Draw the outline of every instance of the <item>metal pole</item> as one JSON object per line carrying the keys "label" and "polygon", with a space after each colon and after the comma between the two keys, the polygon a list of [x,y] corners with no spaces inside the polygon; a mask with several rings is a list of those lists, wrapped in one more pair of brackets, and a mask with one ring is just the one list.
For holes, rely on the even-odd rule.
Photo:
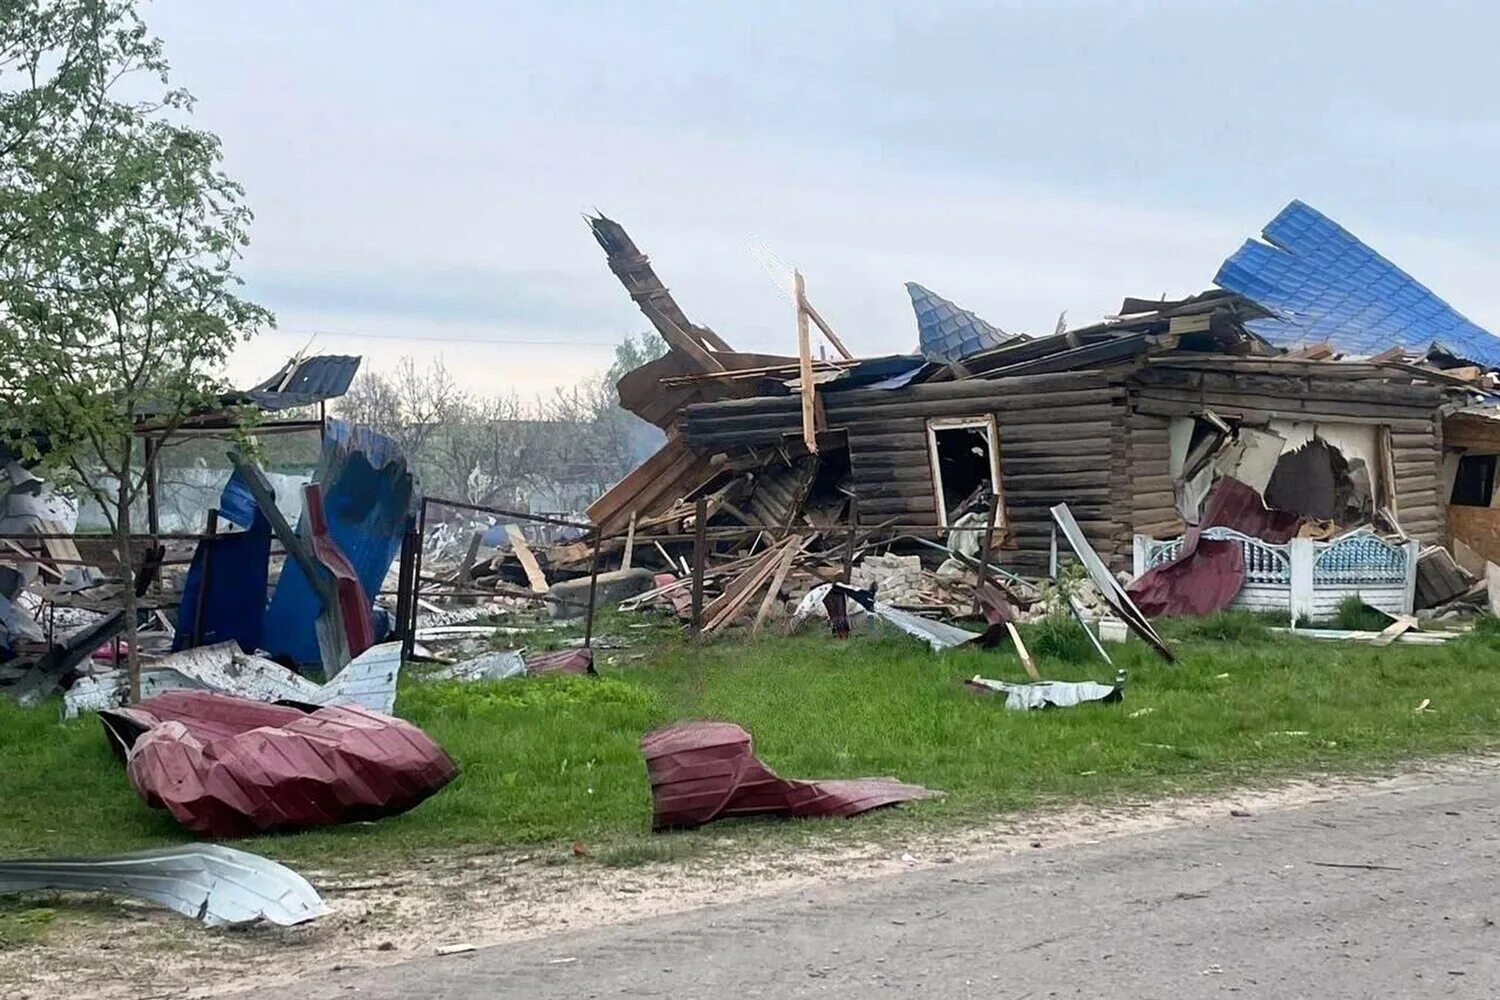
{"label": "metal pole", "polygon": [[706,555],[706,537],[707,499],[699,496],[695,509],[695,524],[693,558],[691,631],[695,635],[700,634],[702,626],[703,594]]}
{"label": "metal pole", "polygon": [[602,530],[596,528],[594,533],[591,564],[589,593],[586,614],[584,645],[585,649],[591,648],[594,622]]}
{"label": "metal pole", "polygon": [[412,656],[414,640],[411,609],[415,602],[415,596],[418,580],[413,571],[415,552],[420,544],[420,538],[413,527],[403,532],[397,592],[397,606],[395,618],[395,630],[402,642],[402,658],[406,659]]}
{"label": "metal pole", "polygon": [[211,583],[214,548],[210,541],[217,535],[219,514],[218,509],[210,509],[207,514],[206,533],[209,537],[202,544],[206,546],[203,551],[202,571],[200,576],[199,587],[190,637],[190,647],[195,648],[201,645],[203,636],[202,627],[205,600]]}
{"label": "metal pole", "polygon": [[420,503],[417,530],[417,541],[413,569],[410,606],[408,610],[410,619],[406,626],[406,643],[409,650],[414,643],[423,556],[427,518],[428,499],[424,497]]}

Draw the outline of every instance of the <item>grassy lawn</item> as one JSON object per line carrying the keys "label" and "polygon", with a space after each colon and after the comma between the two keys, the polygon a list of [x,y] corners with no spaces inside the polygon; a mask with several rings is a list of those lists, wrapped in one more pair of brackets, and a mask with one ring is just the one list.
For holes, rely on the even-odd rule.
{"label": "grassy lawn", "polygon": [[[1031,713],[1007,712],[1001,699],[976,697],[959,684],[970,675],[1024,679],[1013,651],[960,650],[936,656],[906,637],[859,636],[841,643],[819,630],[790,639],[726,637],[700,648],[654,631],[653,645],[605,654],[602,678],[556,678],[461,685],[404,679],[397,710],[437,738],[463,768],[456,782],[411,813],[382,822],[244,841],[242,847],[298,863],[333,867],[392,864],[441,852],[560,847],[582,839],[602,862],[626,863],[698,852],[723,838],[795,838],[816,832],[890,833],[985,818],[1042,804],[1208,789],[1307,771],[1358,771],[1410,757],[1488,748],[1500,743],[1500,630],[1491,623],[1442,647],[1321,643],[1271,634],[1254,617],[1223,615],[1161,624],[1180,652],[1181,665],[1167,666],[1136,640],[1110,650],[1132,672],[1124,703]],[[649,789],[636,741],[653,726],[684,717],[730,718],[751,730],[762,758],[787,777],[891,775],[948,792],[946,798],[839,822],[739,821],[688,834],[651,835]],[[59,725],[56,702],[29,713],[0,700],[0,800],[8,807],[0,832],[0,856],[103,853],[184,840],[169,815],[140,803],[92,717]],[[1026,630],[1045,677],[1111,679],[1076,629],[1041,625]]]}

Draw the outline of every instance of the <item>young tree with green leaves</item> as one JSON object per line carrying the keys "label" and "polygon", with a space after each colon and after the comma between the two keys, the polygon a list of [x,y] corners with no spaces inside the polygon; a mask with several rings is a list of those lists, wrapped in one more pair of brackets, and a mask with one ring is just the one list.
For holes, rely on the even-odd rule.
{"label": "young tree with green leaves", "polygon": [[49,469],[70,471],[74,483],[107,512],[121,558],[132,698],[139,698],[131,508],[151,475],[154,456],[141,456],[135,444],[138,430],[168,434],[194,413],[217,406],[221,387],[214,377],[237,342],[274,321],[267,311],[239,297],[235,268],[247,243],[251,218],[240,187],[223,170],[218,137],[188,125],[192,96],[170,86],[162,46],[141,21],[135,0],[0,0],[0,435]]}

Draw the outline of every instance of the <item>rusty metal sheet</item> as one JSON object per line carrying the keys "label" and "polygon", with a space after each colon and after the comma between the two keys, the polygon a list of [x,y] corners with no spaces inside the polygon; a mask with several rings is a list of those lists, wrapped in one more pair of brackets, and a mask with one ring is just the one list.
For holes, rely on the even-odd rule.
{"label": "rusty metal sheet", "polygon": [[593,662],[593,650],[589,648],[576,648],[529,655],[525,659],[526,670],[528,674],[536,676],[559,673],[579,675],[596,674]]}
{"label": "rusty metal sheet", "polygon": [[408,722],[352,706],[323,707],[313,712],[199,691],[172,691],[130,708],[101,711],[100,717],[116,747],[124,753],[130,781],[148,804],[165,808],[188,829],[214,838],[379,818],[406,811],[439,790],[458,773],[456,765],[430,737]]}
{"label": "rusty metal sheet", "polygon": [[651,781],[655,829],[696,827],[724,817],[767,814],[799,818],[852,816],[880,807],[942,794],[887,778],[814,781],[783,779],[755,756],[750,734],[740,726],[727,722],[700,721],[679,723],[647,734],[640,743]]}

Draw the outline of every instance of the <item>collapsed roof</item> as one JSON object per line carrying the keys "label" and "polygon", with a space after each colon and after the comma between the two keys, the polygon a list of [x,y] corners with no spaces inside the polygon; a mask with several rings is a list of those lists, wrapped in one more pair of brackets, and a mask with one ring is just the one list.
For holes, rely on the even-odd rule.
{"label": "collapsed roof", "polygon": [[1490,368],[1500,367],[1500,339],[1464,317],[1417,280],[1322,213],[1295,199],[1263,229],[1264,242],[1249,240],[1223,264],[1213,281],[1223,289],[1241,294],[1270,310],[1273,315],[1249,325],[1252,331],[1283,348],[1324,342],[1348,354],[1373,355],[1393,348],[1414,349],[1420,353],[1435,347]]}

